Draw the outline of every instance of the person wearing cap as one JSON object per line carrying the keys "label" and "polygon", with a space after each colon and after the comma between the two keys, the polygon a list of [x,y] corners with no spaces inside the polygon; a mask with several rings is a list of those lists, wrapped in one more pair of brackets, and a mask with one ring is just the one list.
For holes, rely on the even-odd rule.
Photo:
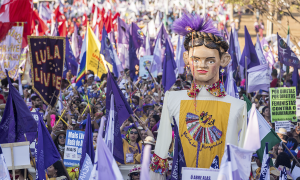
{"label": "person wearing cap", "polygon": [[133,166],[133,167],[129,172],[128,177],[129,175],[130,180],[140,180],[141,165],[140,167],[140,165],[137,165]]}

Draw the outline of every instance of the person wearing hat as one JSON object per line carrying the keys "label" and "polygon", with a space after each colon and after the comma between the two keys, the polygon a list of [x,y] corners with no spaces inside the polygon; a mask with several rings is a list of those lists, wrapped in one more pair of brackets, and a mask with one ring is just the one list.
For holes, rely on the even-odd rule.
{"label": "person wearing hat", "polygon": [[284,128],[280,128],[279,127],[278,132],[277,134],[284,143],[287,143],[286,139],[287,141],[287,130]]}
{"label": "person wearing hat", "polygon": [[66,140],[66,131],[62,130],[58,131],[57,131],[53,133],[54,137],[53,135],[52,138],[56,147],[60,154],[62,159],[64,159],[65,142]]}
{"label": "person wearing hat", "polygon": [[129,172],[128,177],[129,175],[130,180],[140,180],[141,165],[140,167],[140,165],[137,165],[133,166],[133,167]]}

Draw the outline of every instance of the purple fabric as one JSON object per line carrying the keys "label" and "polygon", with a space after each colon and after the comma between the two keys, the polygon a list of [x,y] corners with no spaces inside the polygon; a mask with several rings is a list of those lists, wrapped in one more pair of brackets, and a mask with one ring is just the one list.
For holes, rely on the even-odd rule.
{"label": "purple fabric", "polygon": [[251,69],[250,68],[255,66],[260,65],[260,62],[257,56],[254,46],[252,42],[251,37],[246,27],[246,25],[244,29],[245,33],[245,46],[241,57],[240,64],[242,66],[245,68],[245,59],[247,56],[247,69]]}
{"label": "purple fabric", "polygon": [[182,179],[181,174],[182,167],[186,167],[186,163],[185,161],[184,154],[181,142],[180,137],[178,130],[178,127],[175,120],[174,121],[174,136],[175,140],[174,151],[173,162],[172,167],[171,180],[177,180]]}
{"label": "purple fabric", "polygon": [[129,28],[128,25],[119,17],[117,18],[118,22],[118,44],[129,44],[129,30],[128,32]]}
{"label": "purple fabric", "polygon": [[80,160],[80,169],[81,169],[85,159],[86,155],[87,153],[91,159],[92,163],[94,163],[94,159],[95,155],[93,144],[93,134],[92,130],[91,119],[90,114],[88,114],[86,125],[85,132],[85,134],[82,147],[82,156]]}
{"label": "purple fabric", "polygon": [[108,70],[107,84],[106,99],[106,110],[110,110],[108,109],[110,106],[110,99],[111,93],[113,93],[115,100],[115,111],[117,111],[117,119],[119,122],[119,124],[123,124],[124,121],[129,118],[130,114],[133,114],[133,112],[125,98],[118,86],[118,85],[115,80],[111,74],[112,73]]}
{"label": "purple fabric", "polygon": [[134,44],[133,36],[131,35],[129,35],[129,64],[130,76],[133,80],[134,79],[136,70],[135,66],[138,65],[139,65],[139,59],[137,57],[136,51],[137,49],[135,45]]}
{"label": "purple fabric", "polygon": [[233,34],[232,30],[231,29],[231,34],[229,43],[230,47],[229,46],[228,52],[231,56],[232,62],[232,71],[235,72],[233,71],[237,70],[238,64],[238,59],[237,59],[235,46],[234,37],[232,34]]}
{"label": "purple fabric", "polygon": [[116,160],[121,163],[124,164],[124,156],[122,139],[120,130],[120,126],[124,121],[130,117],[130,114],[133,114],[133,112],[125,98],[118,86],[110,71],[108,70],[107,84],[106,99],[106,113],[108,117],[110,110],[110,106],[111,94],[115,95],[114,96],[115,106],[115,111],[114,117],[115,115],[114,127],[115,131],[114,132],[114,146],[113,155]]}
{"label": "purple fabric", "polygon": [[130,34],[132,37],[133,42],[135,49],[139,49],[144,43],[144,39],[145,37],[143,33],[139,27],[133,22],[132,23],[130,27]]}
{"label": "purple fabric", "polygon": [[296,94],[298,94],[298,89],[299,91],[298,86],[298,84],[297,86],[299,79],[298,68],[294,68],[294,70],[292,74],[292,78],[293,84],[291,85],[296,87]]}
{"label": "purple fabric", "polygon": [[57,161],[61,159],[61,157],[46,127],[41,117],[39,115],[38,136],[38,140],[36,144],[36,167],[37,171],[36,176],[36,180],[42,179],[46,179],[45,176],[45,169],[46,169]]}
{"label": "purple fabric", "polygon": [[278,57],[281,63],[282,63],[287,66],[291,66],[295,68],[300,68],[300,65],[299,60],[295,54],[286,43],[277,33],[278,49]]}
{"label": "purple fabric", "polygon": [[6,71],[7,78],[9,85],[9,92],[7,100],[2,119],[0,123],[0,144],[7,143],[21,142],[25,141],[24,133],[26,135],[27,139],[30,143],[33,142],[36,137],[37,132],[37,124],[23,99],[15,88],[12,84],[9,77],[7,70]]}
{"label": "purple fabric", "polygon": [[267,40],[266,42],[265,38],[263,38],[260,43],[261,45],[262,50],[266,60],[268,62],[270,67],[272,67],[273,66],[275,62],[273,54],[269,46]]}
{"label": "purple fabric", "polygon": [[73,52],[70,45],[69,40],[68,36],[67,38],[66,36],[66,54],[64,68],[63,74],[63,78],[66,78],[66,73],[70,70],[71,70],[71,74],[75,76],[77,75],[77,71],[78,65],[76,61],[76,59],[73,54]]}
{"label": "purple fabric", "polygon": [[[60,91],[62,80],[63,71],[64,63],[64,58],[65,56],[64,51],[65,39],[53,39],[50,37],[43,37],[41,38],[31,38],[29,39],[31,51],[32,63],[34,77],[32,78],[34,91],[41,97],[45,104],[49,105],[50,101],[53,108],[57,101],[57,97],[52,98],[54,91],[57,96]],[[45,58],[45,63],[41,58],[41,56]],[[47,52],[46,48],[50,49],[49,53]],[[56,54],[55,51],[59,51]],[[37,53],[38,57],[35,57]],[[55,79],[55,82],[52,80]]]}
{"label": "purple fabric", "polygon": [[[104,139],[100,136],[98,136],[97,142],[98,160],[97,168],[98,172],[98,177],[101,177],[101,179],[116,179],[115,177],[114,170],[112,166],[114,159],[112,155],[107,146],[103,140]],[[99,134],[102,134],[103,132],[104,121],[101,121],[101,124],[99,130]]]}
{"label": "purple fabric", "polygon": [[187,13],[183,13],[182,17],[174,21],[172,28],[172,30],[173,32],[183,36],[185,36],[190,32],[193,30],[202,32],[211,33],[218,36],[222,36],[220,32],[213,26],[213,22],[206,14],[205,18],[201,18],[200,15],[196,14],[194,15]]}
{"label": "purple fabric", "polygon": [[170,47],[168,43],[166,43],[166,53],[163,64],[163,71],[162,80],[162,84],[164,88],[164,92],[165,92],[171,88],[176,81],[176,73],[175,75],[176,64],[174,60],[174,56],[172,54]]}
{"label": "purple fabric", "polygon": [[114,59],[113,50],[113,46],[106,31],[105,26],[103,26],[102,33],[101,45],[100,54],[103,54],[105,58],[105,60],[109,63],[113,65],[113,72],[116,77],[118,77],[118,71],[115,60]]}

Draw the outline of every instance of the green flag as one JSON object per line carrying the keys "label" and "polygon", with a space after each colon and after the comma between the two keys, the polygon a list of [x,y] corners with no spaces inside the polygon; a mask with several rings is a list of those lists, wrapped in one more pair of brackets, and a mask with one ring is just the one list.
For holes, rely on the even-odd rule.
{"label": "green flag", "polygon": [[[272,147],[281,142],[281,140],[276,133],[259,112],[257,109],[257,117],[259,126],[259,130],[261,143],[261,148],[258,150],[256,152],[261,162],[262,162],[266,142],[268,142],[268,148],[269,150],[273,148]],[[250,113],[251,105],[252,105],[250,100],[244,95],[244,101],[246,101],[248,114]],[[270,165],[273,165],[272,161],[270,161]]]}

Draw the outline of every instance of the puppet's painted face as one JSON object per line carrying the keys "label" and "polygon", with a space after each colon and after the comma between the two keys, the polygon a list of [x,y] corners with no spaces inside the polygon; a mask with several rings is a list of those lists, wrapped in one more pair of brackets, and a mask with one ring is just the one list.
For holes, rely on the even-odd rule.
{"label": "puppet's painted face", "polygon": [[219,51],[216,49],[210,49],[204,46],[197,46],[189,49],[189,52],[184,52],[184,58],[185,64],[186,64],[190,65],[195,81],[196,84],[201,85],[210,85],[218,81],[219,79],[219,68],[220,66],[225,67],[227,66],[231,59],[229,54],[228,53],[224,53],[220,59]]}

